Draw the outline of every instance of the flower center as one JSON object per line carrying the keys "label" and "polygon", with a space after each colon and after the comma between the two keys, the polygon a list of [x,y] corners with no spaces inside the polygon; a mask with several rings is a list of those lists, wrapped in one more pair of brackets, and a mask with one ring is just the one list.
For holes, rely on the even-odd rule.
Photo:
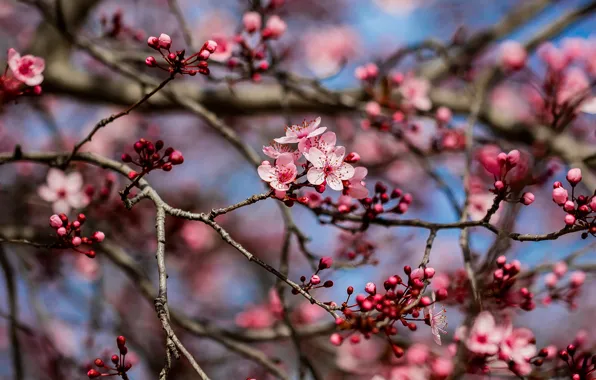
{"label": "flower center", "polygon": [[333,171],[333,167],[329,166],[331,165],[326,165],[323,170],[323,173],[324,171],[325,175],[327,175],[331,174]]}
{"label": "flower center", "polygon": [[484,334],[479,334],[476,339],[478,343],[484,344],[488,342],[488,339],[486,335]]}
{"label": "flower center", "polygon": [[26,76],[31,75],[32,75],[32,71],[33,61],[29,60],[22,60],[18,68],[19,73]]}
{"label": "flower center", "polygon": [[285,183],[290,182],[293,180],[293,173],[291,169],[288,168],[278,169],[278,179],[281,183]]}
{"label": "flower center", "polygon": [[64,188],[57,190],[57,194],[59,198],[65,198],[66,196],[66,190]]}

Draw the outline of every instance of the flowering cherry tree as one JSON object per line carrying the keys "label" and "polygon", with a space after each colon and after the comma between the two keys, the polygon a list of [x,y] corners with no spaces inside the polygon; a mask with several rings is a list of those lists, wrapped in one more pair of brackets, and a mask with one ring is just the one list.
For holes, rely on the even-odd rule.
{"label": "flowering cherry tree", "polygon": [[467,378],[596,379],[596,339],[592,327],[596,224],[596,40],[590,36],[596,15],[596,2],[536,0],[493,2],[458,0],[271,0],[204,2],[175,0],[129,1],[11,1],[0,6],[0,28],[4,33],[0,95],[0,257],[3,302],[0,313],[1,378],[28,379],[275,379],[434,380]]}

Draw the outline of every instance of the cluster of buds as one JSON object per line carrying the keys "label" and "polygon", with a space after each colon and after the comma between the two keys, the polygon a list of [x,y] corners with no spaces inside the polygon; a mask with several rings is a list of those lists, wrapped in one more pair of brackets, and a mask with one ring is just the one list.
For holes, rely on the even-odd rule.
{"label": "cluster of buds", "polygon": [[84,193],[91,201],[91,203],[103,203],[109,198],[114,186],[116,180],[116,176],[112,173],[107,173],[103,181],[103,184],[99,187],[99,191],[95,191],[97,190],[95,186],[91,184],[87,184],[84,189]]}
{"label": "cluster of buds", "polygon": [[[501,152],[495,157],[482,157],[481,162],[485,169],[494,176],[494,181],[493,188],[489,190],[497,195],[498,199],[510,202],[518,202],[528,206],[533,203],[535,199],[534,193],[526,192],[522,194],[521,198],[514,197],[514,192],[511,185],[516,180],[510,177],[510,173],[521,163],[521,153],[517,150],[513,150],[508,153]],[[494,203],[498,206],[498,202]]]}
{"label": "cluster of buds", "polygon": [[[364,217],[369,220],[374,218],[383,213],[387,212],[392,213],[403,214],[407,211],[413,200],[412,194],[408,193],[404,194],[402,190],[398,188],[393,189],[389,194],[387,186],[380,182],[375,183],[375,191],[373,197],[364,198],[361,202],[366,211]],[[393,201],[394,205],[388,207],[388,204]]]}
{"label": "cluster of buds", "polygon": [[[312,274],[307,283],[306,281],[307,279],[305,275],[300,277],[301,284],[301,288],[307,292],[313,289],[322,288],[331,288],[334,283],[330,279],[322,283],[322,281],[319,275],[320,272],[331,267],[333,263],[333,259],[330,257],[321,257],[316,271]],[[294,294],[298,294],[297,290],[293,288],[292,293]]]}
{"label": "cluster of buds", "polygon": [[[351,343],[356,344],[360,342],[361,336],[368,339],[377,334],[384,334],[391,345],[392,350],[397,357],[403,356],[405,350],[391,341],[391,337],[398,333],[397,322],[411,331],[417,330],[417,321],[429,324],[436,340],[440,341],[439,332],[445,333],[444,329],[446,321],[443,311],[436,313],[429,306],[434,305],[436,301],[441,301],[447,297],[447,293],[444,289],[436,294],[436,299],[421,295],[426,286],[435,275],[435,270],[430,267],[413,269],[407,265],[403,270],[407,277],[407,283],[398,275],[390,276],[384,283],[384,294],[378,293],[376,285],[372,282],[365,284],[365,294],[359,294],[355,296],[355,302],[350,306],[350,300],[355,290],[351,286],[347,288],[347,300],[339,307],[344,316],[335,320],[339,330],[349,330],[348,335]],[[348,337],[335,333],[329,338],[332,344],[339,345]]]}
{"label": "cluster of buds", "polygon": [[164,143],[162,140],[158,140],[154,143],[143,138],[140,139],[140,140],[134,143],[133,148],[138,155],[136,160],[126,153],[122,154],[121,158],[124,163],[131,163],[138,166],[142,169],[141,174],[134,171],[129,172],[128,176],[130,180],[138,179],[144,175],[155,169],[160,169],[166,171],[171,171],[174,165],[178,165],[184,163],[184,158],[181,152],[171,147],[166,148],[162,155],[160,152],[164,147]]}
{"label": "cluster of buds", "polygon": [[172,74],[180,73],[181,74],[187,74],[193,76],[199,73],[205,75],[209,75],[210,71],[208,67],[208,60],[211,54],[215,52],[217,48],[217,43],[212,40],[206,41],[200,50],[196,53],[185,59],[185,50],[181,50],[173,52],[170,50],[172,43],[171,37],[163,33],[158,37],[152,36],[148,38],[148,46],[159,52],[167,63],[167,67],[160,65],[153,56],[146,57],[145,63],[150,67],[157,67]]}
{"label": "cluster of buds", "polygon": [[91,237],[81,236],[81,228],[86,220],[86,216],[82,213],[77,216],[77,220],[69,222],[68,217],[64,214],[57,215],[56,213],[49,218],[49,225],[56,230],[56,234],[58,238],[58,242],[54,246],[55,248],[72,249],[93,259],[97,253],[93,250],[85,250],[81,248],[83,246],[102,242],[105,238],[105,234],[100,231],[95,231]]}
{"label": "cluster of buds", "polygon": [[369,63],[363,66],[359,66],[356,68],[354,73],[356,78],[363,82],[363,85],[367,87],[373,86],[375,82],[379,75],[379,69],[377,65],[373,63]]}
{"label": "cluster of buds", "polygon": [[110,359],[114,366],[109,365],[99,358],[94,360],[94,364],[98,369],[106,371],[102,373],[95,369],[88,369],[87,376],[91,379],[100,377],[119,376],[123,379],[128,379],[127,372],[131,369],[132,365],[130,362],[126,362],[125,359],[128,352],[126,345],[126,340],[124,336],[118,336],[116,340],[119,351],[119,354],[112,355]]}
{"label": "cluster of buds", "polygon": [[123,18],[122,9],[118,9],[109,17],[103,13],[100,18],[100,23],[102,31],[103,38],[118,39],[130,38],[141,43],[145,35],[142,29],[135,29],[123,23]]}
{"label": "cluster of buds", "polygon": [[580,270],[572,272],[570,275],[567,283],[563,285],[559,284],[568,271],[568,266],[563,260],[555,264],[552,271],[545,276],[545,285],[548,293],[542,300],[543,304],[549,305],[554,301],[563,300],[572,310],[577,307],[575,300],[579,293],[586,278],[586,273]]}
{"label": "cluster of buds", "polygon": [[0,104],[7,103],[16,99],[21,96],[36,96],[41,95],[42,89],[40,85],[44,78],[42,74],[45,68],[45,63],[44,59],[30,55],[21,56],[16,50],[12,48],[8,50],[8,59],[4,72],[0,77]]}
{"label": "cluster of buds", "polygon": [[[533,358],[532,363],[536,368],[536,374],[539,375],[556,371],[557,375],[575,380],[592,379],[591,375],[596,369],[596,356],[587,346],[588,333],[584,330],[579,330],[570,344],[560,350],[554,345],[550,345],[541,349],[536,357]],[[559,359],[566,363],[561,367]]]}
{"label": "cluster of buds", "polygon": [[596,235],[596,214],[592,214],[596,211],[596,192],[593,196],[575,195],[576,185],[580,183],[582,179],[582,175],[581,170],[577,168],[573,168],[568,171],[566,179],[572,187],[571,196],[570,198],[568,191],[564,188],[562,183],[558,181],[554,182],[552,196],[554,202],[566,212],[564,219],[565,224],[570,227],[575,225],[585,227],[588,231],[581,234],[585,240],[589,234]]}
{"label": "cluster of buds", "polygon": [[536,305],[533,300],[534,294],[529,291],[527,287],[522,287],[517,289],[518,278],[517,277],[521,270],[521,264],[518,260],[514,260],[507,264],[506,256],[501,256],[496,259],[497,268],[493,273],[493,282],[487,286],[487,291],[486,298],[492,298],[496,304],[503,308],[519,306],[522,310],[530,311],[534,309]]}
{"label": "cluster of buds", "polygon": [[[268,16],[265,24],[263,18],[260,12],[254,11],[244,13],[243,20],[243,32],[235,36],[233,41],[236,48],[232,51],[227,63],[228,67],[233,70],[238,70],[242,72],[242,77],[251,79],[254,81],[260,81],[262,73],[268,70],[270,66],[268,59],[268,42],[279,38],[285,33],[287,26],[285,22],[277,15]],[[267,9],[263,10],[264,15]]]}

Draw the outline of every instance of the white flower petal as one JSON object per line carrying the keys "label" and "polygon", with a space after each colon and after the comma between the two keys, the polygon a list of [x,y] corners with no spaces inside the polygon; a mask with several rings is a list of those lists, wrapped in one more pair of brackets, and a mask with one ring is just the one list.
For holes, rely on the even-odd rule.
{"label": "white flower petal", "polygon": [[319,168],[313,167],[314,168],[310,168],[307,174],[307,178],[310,183],[314,185],[318,185],[322,184],[325,180],[325,174],[323,170]]}
{"label": "white flower petal", "polygon": [[65,184],[65,188],[70,192],[79,192],[83,185],[83,179],[82,175],[78,172],[72,172],[66,176]]}
{"label": "white flower petal", "polygon": [[331,174],[327,176],[326,180],[328,185],[334,190],[339,191],[343,190],[343,184],[341,180],[335,175]]}
{"label": "white flower petal", "polygon": [[48,172],[47,179],[47,183],[51,190],[60,190],[66,188],[66,177],[63,171],[58,169],[52,168]]}
{"label": "white flower petal", "polygon": [[580,109],[580,111],[585,113],[592,114],[596,114],[596,97],[592,97],[594,98],[589,99],[583,103]]}
{"label": "white flower petal", "polygon": [[64,213],[64,214],[68,214],[70,210],[70,206],[69,202],[65,199],[60,199],[53,203],[53,212],[57,214]]}
{"label": "white flower petal", "polygon": [[354,167],[349,164],[345,163],[343,163],[338,167],[340,168],[335,169],[333,173],[341,180],[347,180],[351,179],[354,175],[355,171]]}
{"label": "white flower petal", "polygon": [[319,149],[312,147],[308,152],[308,154],[307,159],[317,168],[322,168],[324,167],[327,160],[327,156],[321,151]]}
{"label": "white flower petal", "polygon": [[260,165],[258,168],[258,173],[261,179],[267,182],[270,182],[276,178],[276,172],[275,168],[270,165]]}
{"label": "white flower petal", "polygon": [[38,188],[38,195],[44,200],[48,202],[53,202],[57,200],[58,198],[57,192],[51,189],[47,185],[43,185]]}

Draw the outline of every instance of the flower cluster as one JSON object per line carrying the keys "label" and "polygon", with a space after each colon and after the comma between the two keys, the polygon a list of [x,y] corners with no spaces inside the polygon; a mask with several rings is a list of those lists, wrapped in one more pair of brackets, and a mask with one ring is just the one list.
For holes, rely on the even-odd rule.
{"label": "flower cluster", "polygon": [[[339,309],[344,315],[335,321],[340,330],[349,330],[349,338],[352,343],[360,343],[361,336],[368,340],[372,335],[382,334],[386,337],[397,357],[403,356],[405,350],[392,342],[391,337],[399,333],[396,324],[398,323],[412,331],[417,330],[416,320],[430,325],[435,341],[440,344],[440,334],[445,333],[446,321],[444,308],[437,312],[434,307],[435,302],[443,300],[448,296],[446,290],[436,293],[436,299],[426,296],[422,296],[426,286],[435,275],[435,270],[430,267],[413,269],[406,265],[404,272],[408,278],[405,283],[399,275],[390,276],[384,283],[384,294],[377,293],[376,285],[371,282],[366,284],[365,289],[366,294],[358,294],[355,298],[355,303],[350,305],[350,299],[355,290],[351,286],[347,288],[348,297]],[[347,338],[339,333],[335,333],[329,338],[332,344],[339,345]]]}
{"label": "flower cluster", "polygon": [[555,301],[562,300],[572,309],[576,308],[575,300],[579,293],[586,278],[586,273],[580,270],[570,273],[567,283],[561,286],[561,280],[564,278],[568,271],[568,266],[566,262],[560,261],[553,266],[552,272],[548,273],[544,278],[546,289],[548,294],[544,297],[542,301],[544,305],[548,305]]}
{"label": "flower cluster", "polygon": [[[593,354],[590,345],[586,344],[587,334],[586,330],[580,330],[573,341],[563,349],[559,350],[554,345],[550,345],[540,350],[536,359],[532,362],[537,368],[542,368],[546,367],[546,374],[554,370],[562,376],[566,376],[574,380],[589,379],[593,379],[596,368],[596,358]],[[565,363],[562,367],[560,364],[561,360]]]}
{"label": "flower cluster", "polygon": [[[44,78],[42,74],[45,68],[45,62],[43,58],[30,55],[21,56],[15,49],[11,48],[8,51],[8,60],[4,72],[0,77],[0,104],[6,103],[16,99],[17,97],[25,95],[40,95],[42,90],[40,85]],[[9,68],[12,75],[9,77]]]}
{"label": "flower cluster", "polygon": [[118,336],[116,340],[119,351],[119,354],[112,355],[110,359],[114,366],[113,367],[104,362],[102,359],[98,358],[94,360],[94,365],[101,370],[108,371],[102,373],[95,369],[88,369],[87,376],[91,379],[100,377],[119,376],[124,379],[128,379],[127,373],[132,367],[132,362],[126,362],[126,356],[128,352],[128,348],[126,346],[126,340],[124,336]]}
{"label": "flower cluster", "polygon": [[377,246],[373,240],[367,238],[366,232],[361,232],[359,233],[343,233],[338,236],[339,247],[336,251],[336,256],[340,258],[344,258],[350,261],[352,265],[360,265],[369,264],[376,265],[379,261],[373,257]]}
{"label": "flower cluster", "polygon": [[528,97],[538,120],[556,130],[561,130],[571,123],[578,115],[580,111],[592,113],[596,112],[594,97],[591,90],[593,80],[596,75],[596,70],[593,63],[594,55],[593,41],[588,41],[574,38],[565,40],[561,48],[556,47],[551,43],[545,43],[538,48],[538,55],[545,65],[547,70],[543,81],[528,87]]}
{"label": "flower cluster", "polygon": [[502,308],[519,306],[522,310],[530,311],[534,309],[536,305],[533,300],[534,295],[525,287],[517,288],[517,276],[521,270],[521,264],[517,259],[507,263],[505,256],[501,256],[496,259],[497,268],[493,273],[493,282],[487,286],[486,295],[487,299],[493,299],[495,303]]}
{"label": "flower cluster", "polygon": [[581,195],[576,195],[576,186],[581,182],[582,178],[581,170],[577,168],[573,168],[568,171],[566,178],[572,189],[570,198],[568,190],[564,188],[562,183],[558,181],[554,182],[553,186],[552,197],[553,201],[567,213],[564,217],[564,221],[567,226],[581,226],[589,230],[581,235],[583,239],[587,238],[589,234],[596,236],[596,210],[596,195],[589,196]]}
{"label": "flower cluster", "polygon": [[534,202],[535,198],[534,194],[530,192],[526,192],[522,194],[521,198],[514,197],[518,186],[524,186],[524,177],[527,171],[526,164],[522,158],[521,153],[517,150],[513,150],[508,153],[501,152],[496,155],[494,150],[484,149],[478,156],[479,161],[484,167],[486,171],[493,175],[494,179],[493,187],[490,191],[497,195],[498,199],[514,203],[518,202],[525,205],[529,205]]}
{"label": "flower cluster", "polygon": [[95,231],[91,237],[81,236],[81,228],[87,219],[84,214],[80,214],[77,216],[77,220],[70,222],[65,214],[54,214],[49,219],[50,226],[55,229],[58,240],[52,247],[66,249],[70,248],[91,258],[94,258],[96,254],[94,250],[84,250],[80,247],[84,245],[90,245],[95,242],[98,243],[102,242],[105,238],[105,234],[100,231]]}
{"label": "flower cluster", "polygon": [[[330,257],[321,257],[318,266],[314,274],[310,276],[308,283],[306,276],[301,276],[300,279],[301,283],[300,287],[307,292],[313,289],[322,288],[329,288],[333,286],[333,281],[329,280],[326,281],[321,284],[322,281],[319,275],[319,273],[323,270],[331,268],[334,260]],[[293,288],[292,293],[294,294],[298,294],[297,290]]]}
{"label": "flower cluster", "polygon": [[184,162],[184,158],[181,152],[171,147],[166,148],[162,155],[160,152],[164,146],[164,142],[162,140],[158,140],[154,143],[143,138],[142,138],[133,145],[134,151],[138,154],[138,158],[136,160],[132,158],[130,154],[126,153],[122,154],[121,158],[124,163],[131,163],[138,166],[142,169],[140,173],[133,171],[129,172],[128,177],[132,180],[137,179],[155,169],[160,169],[166,171],[171,171],[174,165],[179,165]]}
{"label": "flower cluster", "polygon": [[469,371],[474,372],[485,373],[507,368],[520,377],[528,375],[533,370],[530,362],[537,353],[533,332],[525,328],[519,328],[513,329],[511,323],[507,318],[505,324],[497,325],[493,316],[489,311],[483,311],[476,318],[470,330],[465,326],[459,327],[456,332],[456,340],[463,342],[469,356]]}
{"label": "flower cluster", "polygon": [[[357,198],[365,198],[368,194],[363,181],[366,174],[366,169],[355,168],[348,162],[357,162],[359,157],[354,153],[346,154],[345,148],[341,146],[336,146],[336,135],[332,132],[326,132],[327,127],[320,127],[321,118],[286,128],[286,135],[276,139],[272,145],[263,147],[263,152],[268,156],[276,160],[273,164],[265,160],[258,168],[258,173],[261,179],[269,183],[279,198],[298,202],[299,198],[294,192],[300,188],[311,187],[321,194],[328,187],[337,191],[343,191],[344,195]],[[298,183],[298,180],[306,176],[307,181]],[[297,143],[297,149],[293,149],[288,145]],[[302,156],[306,159],[305,163],[299,162]],[[299,174],[298,167],[303,169]]]}
{"label": "flower cluster", "polygon": [[167,67],[160,65],[153,56],[146,57],[145,63],[150,67],[157,67],[172,74],[180,73],[181,74],[187,74],[193,76],[199,73],[205,75],[209,75],[210,71],[208,67],[208,60],[211,54],[215,52],[217,48],[217,43],[212,40],[206,41],[200,50],[185,59],[185,50],[181,50],[173,52],[170,50],[172,43],[171,37],[163,33],[158,37],[152,36],[148,38],[148,46],[159,52],[167,63]]}

